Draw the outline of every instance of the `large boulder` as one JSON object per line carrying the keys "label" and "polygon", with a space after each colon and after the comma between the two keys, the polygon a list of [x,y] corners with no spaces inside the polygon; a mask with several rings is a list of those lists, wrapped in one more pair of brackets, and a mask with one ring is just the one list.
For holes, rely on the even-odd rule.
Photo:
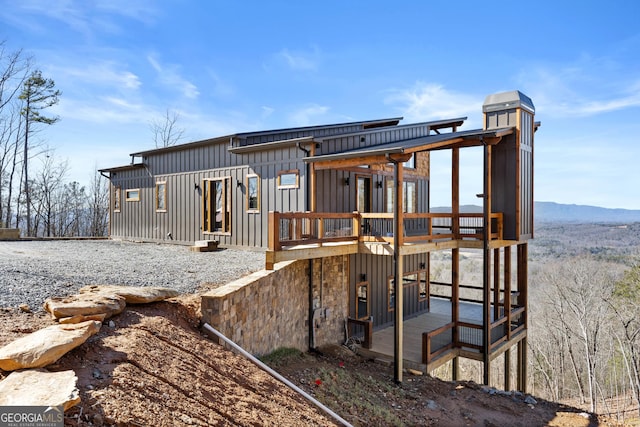
{"label": "large boulder", "polygon": [[26,368],[41,368],[53,363],[66,353],[85,342],[88,338],[100,330],[101,323],[96,321],[88,321],[76,324],[60,324],[47,327],[13,341],[0,349],[0,370],[9,371]]}
{"label": "large boulder", "polygon": [[179,295],[179,292],[173,289],[160,287],[141,287],[125,286],[103,285],[90,285],[80,289],[80,294],[93,294],[116,295],[125,298],[127,304],[142,304],[165,300]]}
{"label": "large boulder", "polygon": [[114,294],[92,293],[84,293],[65,297],[53,297],[46,300],[44,305],[44,309],[57,319],[76,316],[77,315],[83,315],[106,314],[105,318],[108,318],[123,311],[126,305],[125,298]]}
{"label": "large boulder", "polygon": [[77,378],[73,370],[51,372],[40,369],[13,372],[0,382],[0,406],[46,406],[53,407],[62,406],[65,411],[81,401],[77,384]]}

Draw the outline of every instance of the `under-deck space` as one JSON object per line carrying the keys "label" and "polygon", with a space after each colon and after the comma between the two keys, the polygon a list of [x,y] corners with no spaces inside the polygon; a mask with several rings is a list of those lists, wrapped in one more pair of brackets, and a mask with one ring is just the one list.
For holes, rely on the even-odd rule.
{"label": "under-deck space", "polygon": [[[445,298],[430,297],[430,311],[405,320],[403,326],[403,362],[406,367],[425,372],[429,372],[457,356],[483,361],[482,345],[483,341],[482,319],[483,315],[483,305],[478,303],[459,302],[459,318],[457,330],[457,343],[453,340],[452,307],[451,301]],[[491,306],[491,344],[490,359],[496,357],[526,336],[526,330],[520,326],[517,315],[510,319],[511,329],[508,333],[502,325],[506,324],[506,317],[495,320],[493,314],[495,307]],[[392,324],[372,332],[371,348],[358,349],[364,354],[373,358],[394,360],[394,328]],[[428,355],[426,340],[430,340]],[[512,311],[517,314],[520,309]]]}

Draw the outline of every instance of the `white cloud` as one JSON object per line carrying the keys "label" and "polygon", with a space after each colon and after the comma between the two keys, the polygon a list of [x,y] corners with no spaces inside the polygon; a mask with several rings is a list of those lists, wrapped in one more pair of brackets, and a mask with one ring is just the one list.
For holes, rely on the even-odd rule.
{"label": "white cloud", "polygon": [[294,70],[311,71],[317,70],[319,63],[319,50],[315,47],[312,52],[308,53],[300,52],[292,52],[287,49],[284,49],[279,52],[278,56],[283,59],[290,68]]}
{"label": "white cloud", "polygon": [[100,85],[115,89],[137,90],[141,85],[141,81],[137,75],[127,70],[119,69],[120,65],[108,61],[104,61],[85,65],[81,67],[50,66],[51,72],[59,78],[72,80],[73,84],[84,83],[89,83],[93,85]]}
{"label": "white cloud", "polygon": [[421,121],[469,116],[473,117],[479,115],[484,97],[450,91],[438,84],[421,82],[417,82],[412,88],[391,90],[384,103],[396,105],[407,121]]}
{"label": "white cloud", "polygon": [[194,99],[198,97],[200,93],[196,85],[195,85],[183,77],[179,73],[179,66],[175,65],[170,65],[166,66],[161,64],[153,55],[148,55],[147,58],[148,61],[158,74],[159,81],[166,86],[177,90],[182,93],[183,96],[190,99]]}
{"label": "white cloud", "polygon": [[292,126],[306,126],[319,123],[319,117],[325,114],[329,111],[329,107],[317,105],[313,104],[302,108],[296,111],[289,115],[289,119]]}
{"label": "white cloud", "polygon": [[518,83],[526,90],[533,100],[538,111],[561,117],[585,117],[632,108],[640,107],[640,82],[636,76],[628,77],[618,70],[611,60],[582,57],[575,64],[557,65],[546,65],[531,67],[521,72],[517,79]]}

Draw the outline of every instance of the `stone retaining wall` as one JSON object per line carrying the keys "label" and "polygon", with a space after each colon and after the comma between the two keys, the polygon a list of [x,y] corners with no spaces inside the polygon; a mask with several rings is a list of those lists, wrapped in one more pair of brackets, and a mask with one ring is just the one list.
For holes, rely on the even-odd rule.
{"label": "stone retaining wall", "polygon": [[0,228],[0,240],[16,240],[20,239],[20,229],[16,228],[15,229],[9,228]]}
{"label": "stone retaining wall", "polygon": [[[204,321],[252,354],[260,355],[267,354],[280,347],[292,347],[304,351],[309,350],[309,261],[303,260],[276,264],[274,270],[263,270],[249,275],[202,295],[202,313]],[[338,343],[344,340],[344,322],[347,316],[348,304],[348,288],[346,267],[348,263],[348,256],[340,256],[313,260],[313,297],[315,334],[315,347],[331,343]]]}

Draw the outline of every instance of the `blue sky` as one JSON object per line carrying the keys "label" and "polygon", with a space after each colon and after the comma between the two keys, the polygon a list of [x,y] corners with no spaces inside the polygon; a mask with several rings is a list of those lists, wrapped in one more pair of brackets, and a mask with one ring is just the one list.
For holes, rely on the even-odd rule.
{"label": "blue sky", "polygon": [[[179,113],[178,125],[185,129],[184,142],[245,131],[402,116],[407,123],[468,115],[467,129],[481,127],[481,105],[487,94],[518,89],[532,98],[542,125],[535,138],[535,200],[640,209],[640,3],[635,1],[583,2],[472,2],[431,1],[399,2],[210,1],[80,0],[0,0],[0,38],[10,50],[22,49],[34,58],[35,64],[63,93],[59,104],[50,111],[62,119],[38,135],[70,164],[69,179],[88,183],[93,169],[128,164],[129,153],[154,147],[149,124],[170,110]],[[471,151],[463,157],[462,203],[477,203],[477,153]],[[444,189],[448,183],[447,158],[434,158],[433,182]],[[448,204],[435,193],[431,205]]]}

